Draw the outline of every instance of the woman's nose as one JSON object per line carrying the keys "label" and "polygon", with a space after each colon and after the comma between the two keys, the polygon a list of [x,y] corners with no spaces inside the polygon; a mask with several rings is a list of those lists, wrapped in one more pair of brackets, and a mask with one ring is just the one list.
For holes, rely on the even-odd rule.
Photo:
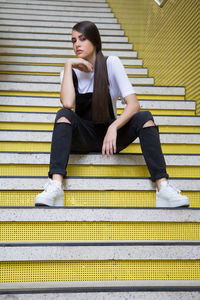
{"label": "woman's nose", "polygon": [[80,41],[78,39],[75,44],[76,47],[79,47],[80,45]]}

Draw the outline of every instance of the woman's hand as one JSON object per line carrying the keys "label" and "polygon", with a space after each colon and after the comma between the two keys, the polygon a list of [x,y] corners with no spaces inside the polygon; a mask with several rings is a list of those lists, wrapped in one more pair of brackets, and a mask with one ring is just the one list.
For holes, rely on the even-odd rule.
{"label": "woman's hand", "polygon": [[70,63],[71,67],[81,70],[80,71],[88,72],[92,72],[93,70],[94,69],[92,64],[88,61],[84,59],[80,58],[71,58],[73,59],[68,59],[68,60],[65,65],[67,65],[67,67]]}
{"label": "woman's hand", "polygon": [[108,127],[107,132],[104,138],[102,149],[102,156],[104,157],[105,153],[106,154],[108,158],[115,153],[116,153],[116,147],[117,131],[117,127],[112,124]]}

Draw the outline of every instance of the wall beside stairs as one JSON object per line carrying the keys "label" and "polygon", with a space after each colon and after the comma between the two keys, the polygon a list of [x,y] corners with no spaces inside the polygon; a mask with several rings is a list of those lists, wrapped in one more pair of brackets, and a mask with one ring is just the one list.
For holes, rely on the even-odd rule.
{"label": "wall beside stairs", "polygon": [[199,69],[200,65],[198,57],[200,52],[198,38],[199,40],[199,0],[168,0],[162,9],[152,0],[107,0],[107,1],[121,24],[126,33],[129,37],[129,41],[133,44],[134,50],[138,51],[138,57],[143,59],[143,65],[149,69],[150,75],[155,78],[155,85],[170,85],[185,86],[186,90],[186,100],[196,100],[197,104],[197,114],[200,114],[200,80]]}

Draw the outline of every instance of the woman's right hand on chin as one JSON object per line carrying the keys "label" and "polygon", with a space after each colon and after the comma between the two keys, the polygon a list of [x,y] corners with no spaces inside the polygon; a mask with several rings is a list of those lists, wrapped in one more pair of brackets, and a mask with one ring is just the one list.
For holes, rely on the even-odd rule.
{"label": "woman's right hand on chin", "polygon": [[92,64],[88,61],[84,59],[80,58],[71,58],[70,60],[69,58],[65,64],[65,67],[69,67],[69,65],[74,68],[79,69],[81,71],[88,72],[92,72],[93,70],[94,69]]}

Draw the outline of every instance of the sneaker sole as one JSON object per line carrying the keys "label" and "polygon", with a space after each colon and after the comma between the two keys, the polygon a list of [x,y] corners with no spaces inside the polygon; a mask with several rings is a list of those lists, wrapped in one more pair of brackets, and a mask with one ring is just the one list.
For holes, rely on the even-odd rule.
{"label": "sneaker sole", "polygon": [[181,203],[180,201],[176,202],[170,203],[167,201],[161,200],[161,204],[160,202],[159,204],[160,199],[156,200],[156,207],[159,208],[157,207],[168,208],[184,207],[189,207],[189,201],[185,200],[185,201]]}

